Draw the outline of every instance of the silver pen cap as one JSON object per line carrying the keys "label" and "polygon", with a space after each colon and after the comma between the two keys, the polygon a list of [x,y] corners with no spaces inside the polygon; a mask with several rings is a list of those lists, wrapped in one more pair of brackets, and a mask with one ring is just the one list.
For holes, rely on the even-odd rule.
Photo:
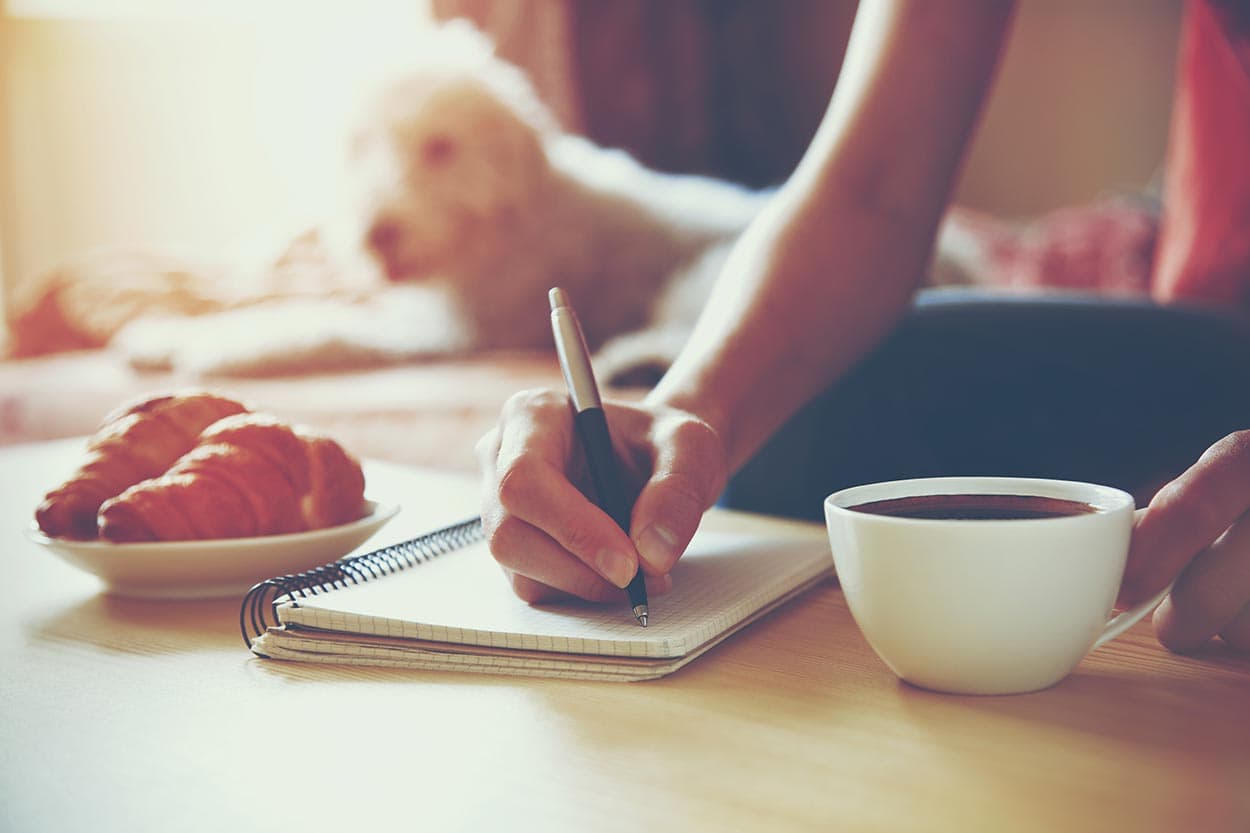
{"label": "silver pen cap", "polygon": [[581,412],[590,408],[602,408],[601,401],[590,361],[590,356],[581,327],[563,289],[556,287],[549,290],[553,336],[565,380],[575,411]]}

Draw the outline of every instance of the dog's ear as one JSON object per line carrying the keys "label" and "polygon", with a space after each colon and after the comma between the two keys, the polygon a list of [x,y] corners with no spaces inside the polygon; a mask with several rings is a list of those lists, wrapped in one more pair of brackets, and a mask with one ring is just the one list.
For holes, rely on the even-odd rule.
{"label": "dog's ear", "polygon": [[508,180],[499,191],[500,196],[508,195],[517,200],[528,201],[536,195],[537,188],[549,175],[549,163],[542,136],[529,124],[508,111],[500,111],[494,114],[498,122],[490,127],[487,136],[492,146],[490,156],[500,162],[498,170]]}
{"label": "dog's ear", "polygon": [[471,131],[459,125],[457,130],[436,131],[423,136],[412,149],[414,163],[421,167],[426,182],[436,183],[445,198],[487,222],[504,222],[522,212],[533,213],[538,207],[544,185],[550,180],[551,170],[543,136],[521,115],[489,96],[474,90],[461,99],[477,101],[472,110]]}

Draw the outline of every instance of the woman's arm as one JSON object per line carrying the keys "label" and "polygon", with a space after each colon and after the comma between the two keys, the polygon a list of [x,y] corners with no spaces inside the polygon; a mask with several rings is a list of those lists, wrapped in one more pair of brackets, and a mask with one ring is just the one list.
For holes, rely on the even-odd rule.
{"label": "woman's arm", "polygon": [[995,0],[862,0],[836,92],[813,142],[790,180],[738,245],[685,351],[642,405],[606,404],[616,449],[639,490],[628,535],[581,493],[586,475],[563,392],[522,392],[506,404],[499,427],[478,443],[485,483],[482,515],[490,547],[520,596],[533,602],[565,594],[606,601],[617,598],[640,564],[659,591],[696,530],[702,514],[718,497],[728,476],[798,407],[862,356],[897,321],[924,271],[935,234],[997,62],[1012,13],[1012,3]]}
{"label": "woman's arm", "polygon": [[837,87],[819,129],[796,172],[737,247],[685,351],[647,401],[683,408],[704,418],[725,440],[731,470],[740,465],[795,409],[843,373],[883,335],[899,317],[924,274],[936,232],[997,63],[1013,9],[1012,3],[989,0],[932,3],[922,0],[866,0],[860,6]]}

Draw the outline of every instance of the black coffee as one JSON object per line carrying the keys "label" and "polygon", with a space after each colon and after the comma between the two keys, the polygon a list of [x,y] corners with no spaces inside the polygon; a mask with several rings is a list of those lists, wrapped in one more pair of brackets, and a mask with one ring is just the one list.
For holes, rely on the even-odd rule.
{"label": "black coffee", "polygon": [[906,518],[944,520],[1020,520],[1053,518],[1097,512],[1097,507],[1084,502],[1039,496],[1004,494],[938,494],[902,497],[869,502],[849,507],[854,511]]}

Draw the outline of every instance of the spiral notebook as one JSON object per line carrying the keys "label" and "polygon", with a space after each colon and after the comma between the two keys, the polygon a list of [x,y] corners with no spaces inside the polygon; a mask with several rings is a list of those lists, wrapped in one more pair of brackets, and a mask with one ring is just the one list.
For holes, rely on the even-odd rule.
{"label": "spiral notebook", "polygon": [[632,681],[658,678],[685,665],[741,629],[832,574],[832,561],[824,529],[820,525],[715,509],[709,512],[687,551],[673,571],[673,590],[650,600],[651,626],[642,629],[633,619],[627,603],[606,606],[577,602],[532,606],[517,598],[487,549],[477,519],[456,524],[392,546],[344,559],[304,574],[275,578],[257,585],[244,600],[240,622],[245,641],[256,655],[275,660],[585,679]]}

